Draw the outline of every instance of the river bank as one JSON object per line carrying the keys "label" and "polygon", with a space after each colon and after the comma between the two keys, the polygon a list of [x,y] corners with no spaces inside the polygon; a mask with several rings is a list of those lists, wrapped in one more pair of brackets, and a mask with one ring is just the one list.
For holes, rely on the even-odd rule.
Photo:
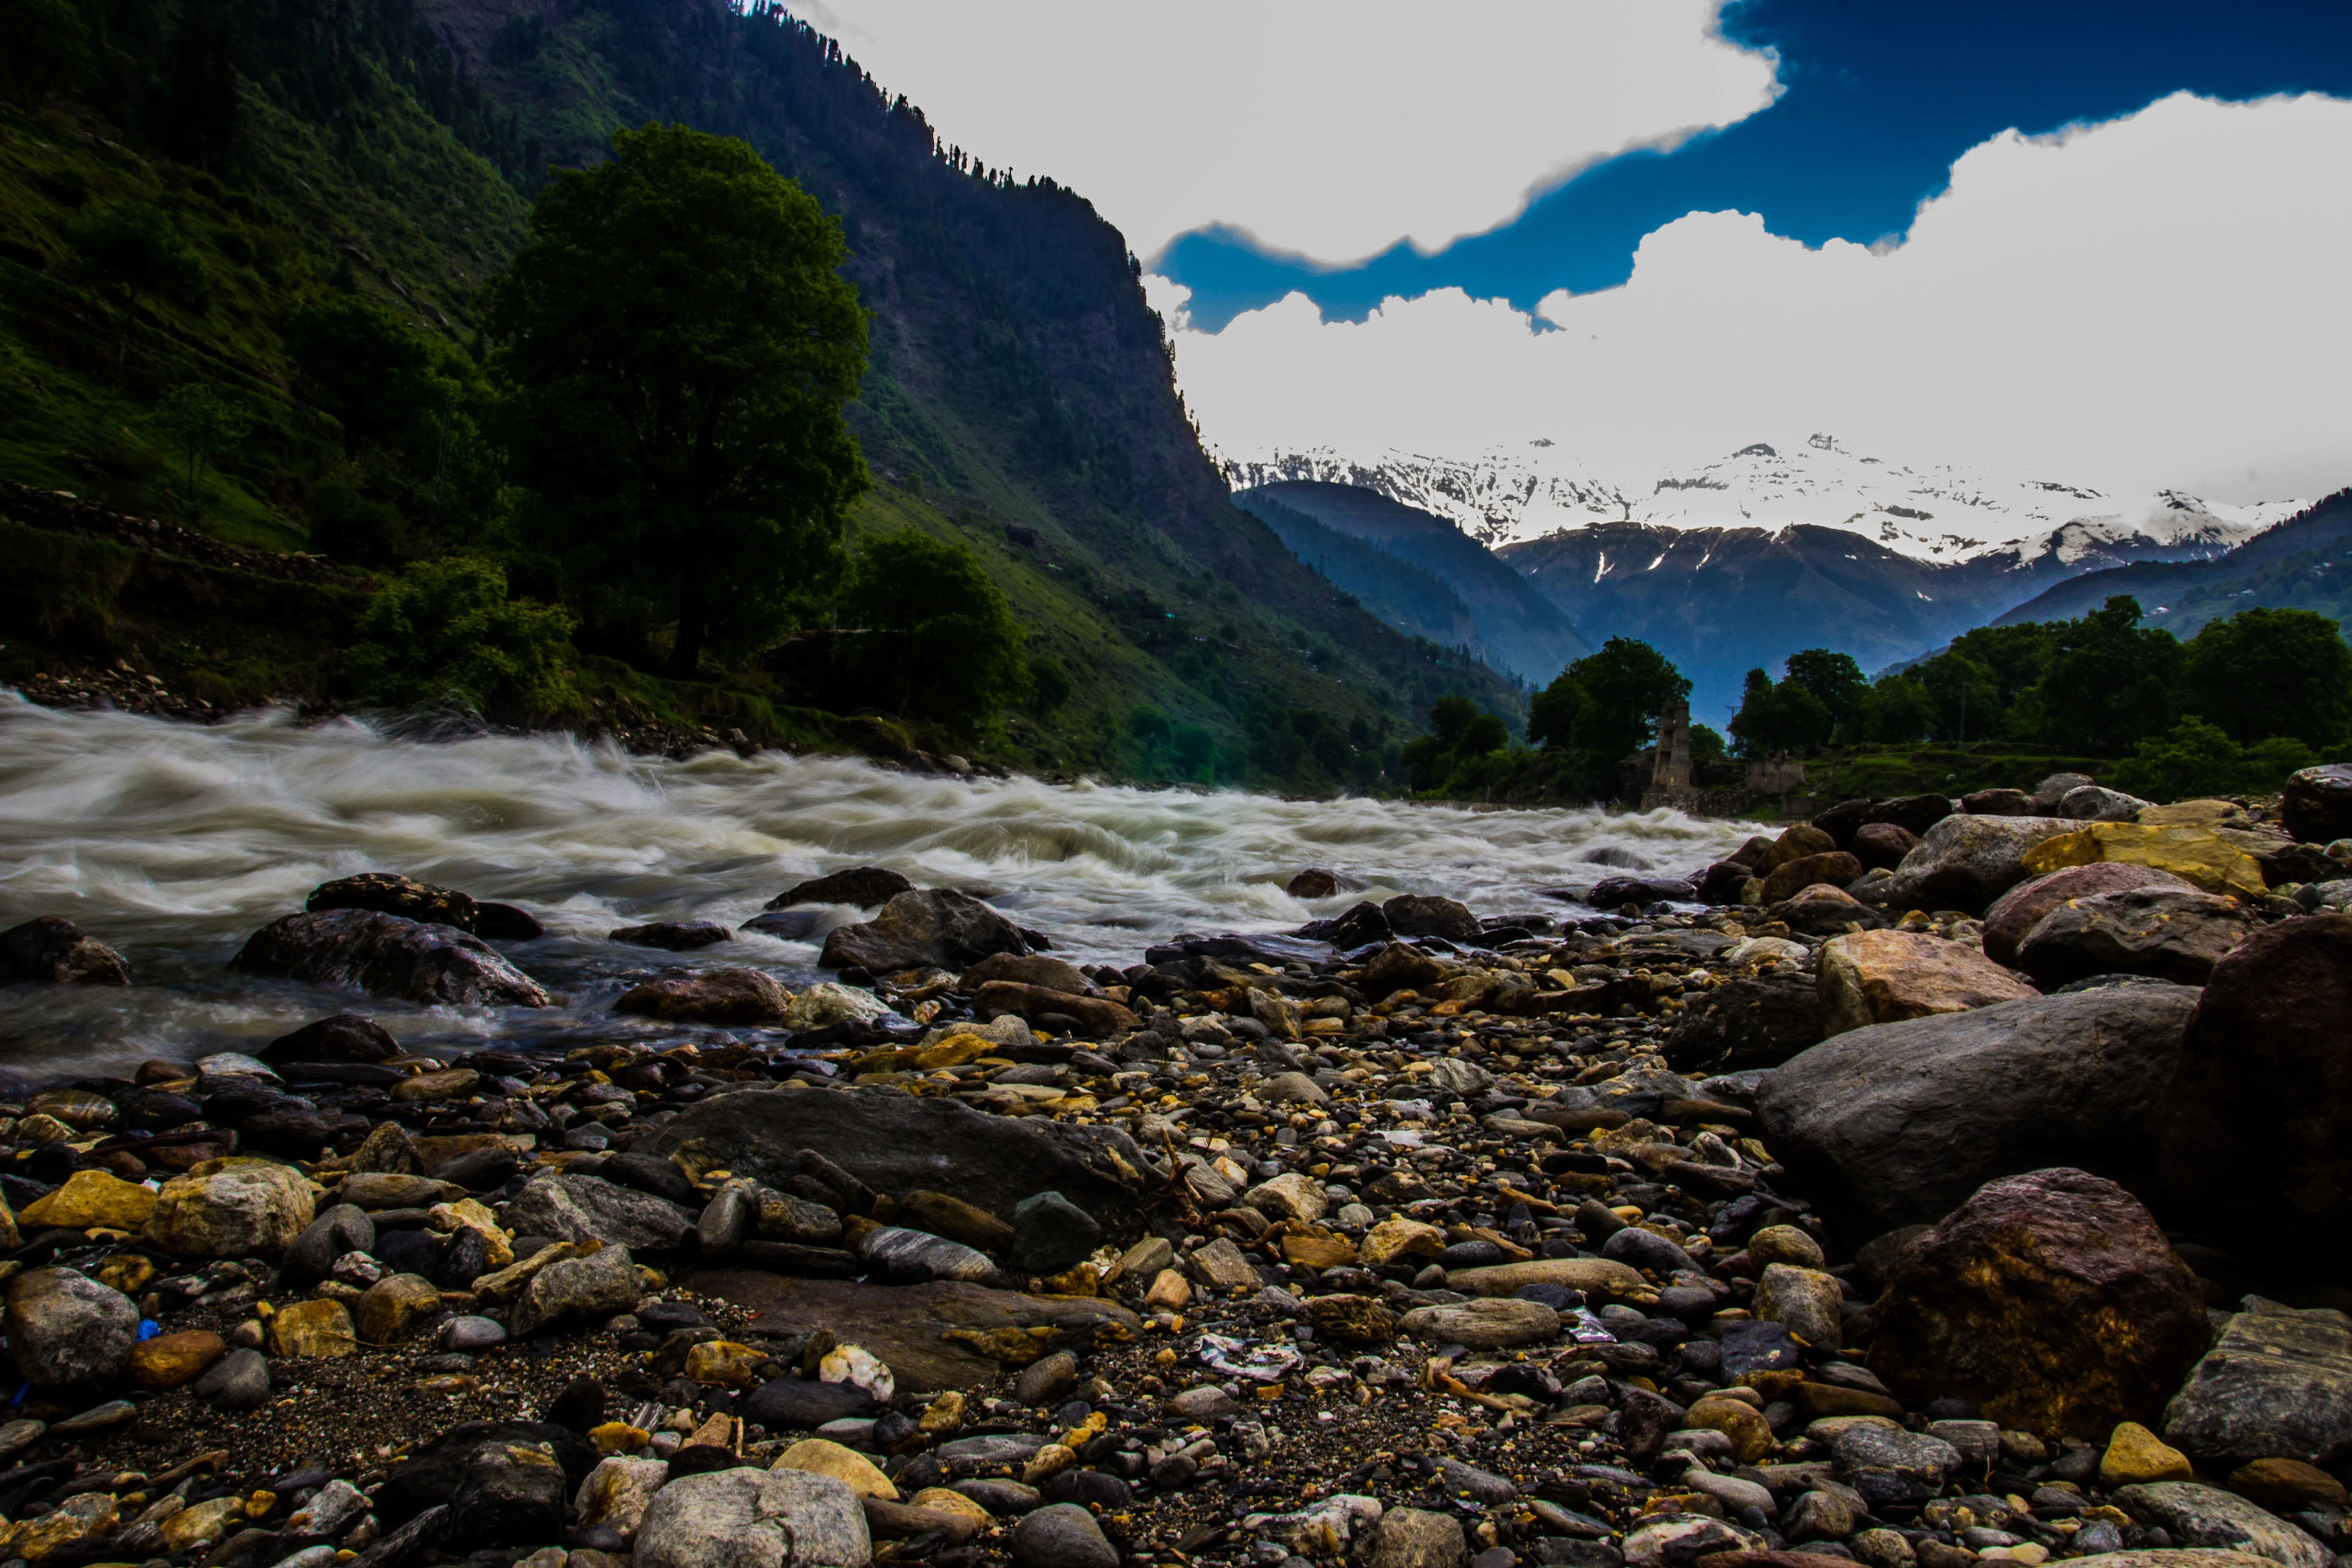
{"label": "river bank", "polygon": [[[1896,1568],[2200,1549],[2179,1568],[2324,1568],[2347,1536],[2336,1457],[2347,1447],[2327,1142],[2277,1109],[2332,1094],[2324,1064],[2352,965],[2330,848],[2221,804],[2147,822],[2031,815],[2036,801],[1881,802],[1748,841],[1681,822],[1062,792],[884,779],[725,759],[646,774],[548,748],[487,760],[262,728],[220,773],[108,731],[106,790],[58,755],[7,781],[8,889],[123,910],[129,979],[170,963],[260,993],[236,1051],[191,1028],[174,1050],[28,1070],[8,1128],[9,1352],[30,1380],[0,1440],[7,1550],[26,1561],[362,1563],[1013,1563],[1052,1568],[1354,1558],[1374,1568],[1684,1565],[1724,1552],[1798,1552]],[[337,836],[375,871],[392,846],[475,877],[335,879]],[[850,858],[866,841],[920,868],[988,867],[985,900]],[[741,945],[755,891],[809,924],[792,948]],[[110,949],[49,933],[55,973],[100,979]],[[23,1007],[139,986],[29,984],[4,994]],[[2340,808],[2323,791],[2286,814],[2305,830]],[[570,888],[556,868],[585,853],[598,881]],[[46,811],[50,858],[16,848]],[[444,764],[497,794],[419,780]],[[1555,875],[1582,896],[1528,907]]]}

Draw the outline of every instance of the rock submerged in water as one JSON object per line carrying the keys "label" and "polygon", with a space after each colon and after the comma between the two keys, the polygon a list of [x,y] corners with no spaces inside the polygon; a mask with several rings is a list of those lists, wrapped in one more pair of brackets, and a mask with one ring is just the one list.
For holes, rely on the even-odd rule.
{"label": "rock submerged in water", "polygon": [[0,985],[28,984],[127,986],[131,983],[127,963],[111,948],[85,934],[72,922],[58,916],[40,916],[0,933]]}
{"label": "rock submerged in water", "polygon": [[837,928],[828,933],[818,962],[829,969],[861,967],[875,974],[927,967],[961,970],[993,953],[1027,953],[1032,948],[1016,927],[981,900],[949,889],[900,891],[884,903],[873,921]]}
{"label": "rock submerged in water", "polygon": [[613,1004],[614,1012],[676,1022],[695,1022],[726,1026],[782,1026],[792,998],[782,986],[766,973],[739,966],[704,971],[690,976],[642,983],[625,993]]}
{"label": "rock submerged in water", "polygon": [[803,904],[845,904],[863,908],[877,908],[901,893],[914,890],[914,884],[900,872],[879,867],[862,867],[846,868],[799,883],[768,901],[764,908],[775,911]]}
{"label": "rock submerged in water", "polygon": [[257,932],[230,962],[231,970],[320,984],[352,987],[381,996],[426,1005],[544,1007],[554,1005],[549,994],[484,942],[456,928],[366,910],[342,909],[287,916]]}
{"label": "rock submerged in water", "polygon": [[2121,1421],[2158,1424],[2167,1400],[2207,1343],[2210,1331],[2198,1283],[2143,1205],[2117,1184],[2078,1170],[2058,1168],[1991,1182],[1901,1252],[1880,1300],[1868,1365],[1891,1389],[1915,1404],[1956,1395],[1971,1400],[2000,1425],[2053,1436],[2108,1430]]}

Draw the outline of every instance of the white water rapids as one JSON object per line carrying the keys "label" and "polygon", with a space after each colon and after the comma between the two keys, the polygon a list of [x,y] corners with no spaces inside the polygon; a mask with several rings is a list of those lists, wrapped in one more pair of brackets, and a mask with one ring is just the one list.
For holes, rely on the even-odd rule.
{"label": "white water rapids", "polygon": [[[1334,801],[907,775],[851,759],[714,752],[683,762],[637,757],[560,736],[484,736],[440,742],[396,739],[353,720],[302,728],[284,712],[256,712],[209,728],[104,711],[50,711],[0,690],[0,930],[38,914],[62,915],[125,954],[131,988],[17,986],[0,990],[0,1069],[41,1078],[125,1073],[140,1060],[256,1047],[312,1018],[345,1009],[372,1015],[405,1038],[565,1047],[598,1035],[683,1032],[609,1014],[617,993],[650,974],[734,963],[767,968],[791,987],[816,979],[816,945],[750,935],[687,955],[612,944],[607,931],[647,921],[711,920],[734,927],[801,879],[862,863],[978,894],[1080,961],[1134,964],[1149,942],[1181,931],[1277,931],[1397,892],[1443,892],[1483,915],[1571,910],[1539,889],[1584,889],[1618,868],[1688,871],[1735,848],[1750,828],[1662,811],[1473,810],[1352,798]],[[391,870],[529,909],[550,934],[503,951],[565,1000],[553,1011],[430,1009],[226,972],[248,934],[301,904],[320,881],[363,870]],[[1329,867],[1371,884],[1367,891],[1301,902],[1282,885],[1307,866]]]}

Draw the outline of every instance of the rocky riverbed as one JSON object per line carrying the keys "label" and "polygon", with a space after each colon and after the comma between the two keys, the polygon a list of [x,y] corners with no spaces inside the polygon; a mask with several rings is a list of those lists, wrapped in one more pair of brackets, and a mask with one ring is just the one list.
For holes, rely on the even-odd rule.
{"label": "rocky riverbed", "polygon": [[[1682,878],[1618,878],[1540,917],[1412,894],[1346,907],[1340,871],[1302,871],[1293,891],[1343,910],[1289,934],[1177,935],[1120,963],[1072,961],[987,901],[872,868],[777,891],[778,914],[835,908],[816,983],[748,964],[658,967],[609,1003],[638,1033],[413,1049],[372,1008],[559,1005],[527,964],[538,913],[384,873],[334,879],[241,943],[229,972],[336,991],[348,1005],[255,1049],[31,1083],[0,1110],[6,1340],[18,1384],[0,1438],[0,1563],[737,1565],[1015,1563],[1032,1568],[1353,1560],[1372,1567],[1934,1567],[2106,1555],[2120,1568],[2326,1568],[2352,1542],[2342,1470],[2352,1439],[2343,1025],[2352,1000],[2352,769],[2303,774],[2278,807],[2133,802],[2074,778],[1979,797],[1849,803]],[[0,934],[8,1002],[136,978],[100,932],[48,916]],[[615,945],[694,953],[734,938],[719,922],[677,919],[614,931]]]}

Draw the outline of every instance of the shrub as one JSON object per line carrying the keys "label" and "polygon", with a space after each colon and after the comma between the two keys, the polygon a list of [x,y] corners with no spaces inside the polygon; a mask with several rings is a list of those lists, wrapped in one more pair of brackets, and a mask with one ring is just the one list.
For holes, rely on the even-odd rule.
{"label": "shrub", "polygon": [[362,613],[358,627],[361,639],[345,653],[354,694],[365,701],[403,708],[454,705],[493,714],[553,713],[572,709],[577,700],[565,663],[572,621],[562,609],[509,597],[504,571],[493,563],[463,556],[417,563],[386,584]]}

